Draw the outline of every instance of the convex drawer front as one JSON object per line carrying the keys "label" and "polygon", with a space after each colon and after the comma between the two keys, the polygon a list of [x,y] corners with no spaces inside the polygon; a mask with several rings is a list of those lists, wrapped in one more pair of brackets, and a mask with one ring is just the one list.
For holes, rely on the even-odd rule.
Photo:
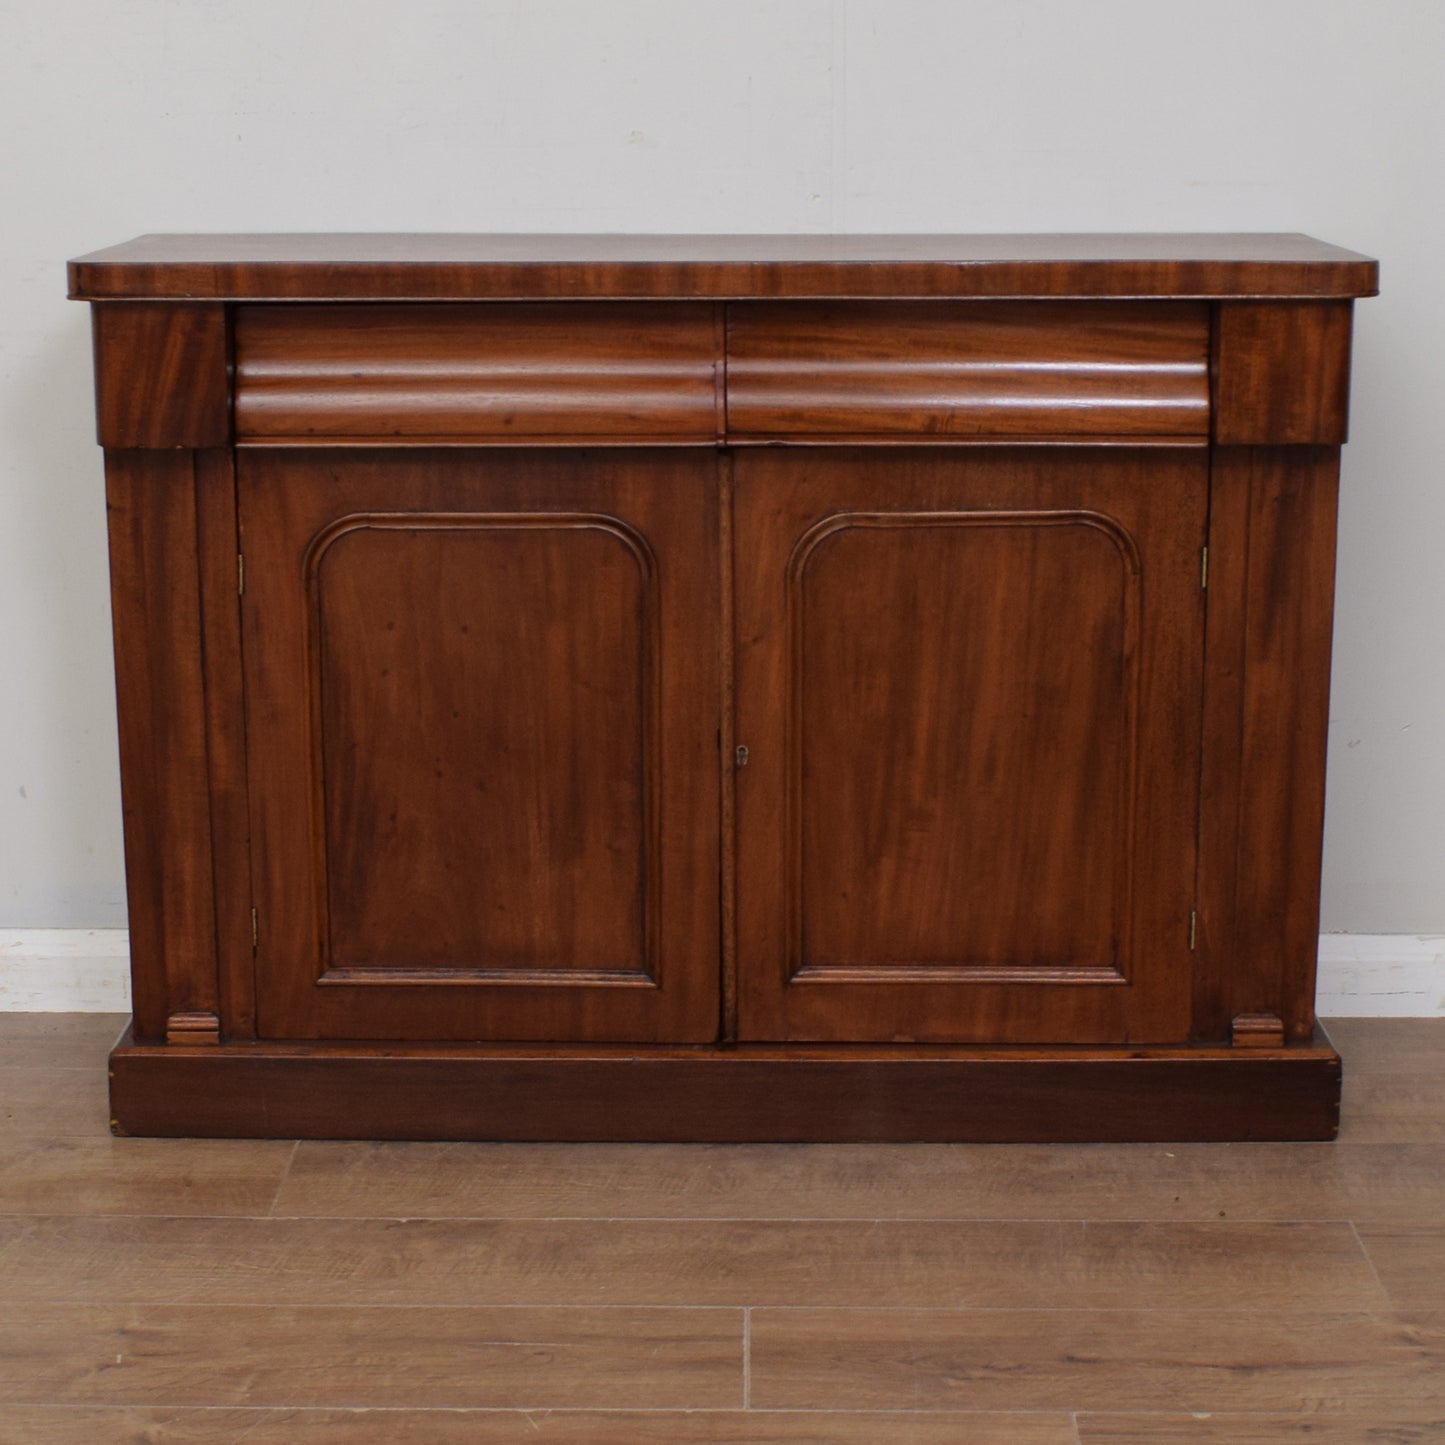
{"label": "convex drawer front", "polygon": [[713,444],[805,440],[1149,439],[1202,440],[1209,434],[1209,312],[1203,303],[991,302],[509,304],[237,307],[235,321],[235,427],[238,441],[255,444],[326,442],[645,443]]}
{"label": "convex drawer front", "polygon": [[942,441],[987,438],[1205,438],[1209,433],[1208,312],[1202,304],[1140,306],[1082,302],[958,302],[952,303],[839,303],[738,305],[728,310],[728,435],[742,440],[804,437]]}
{"label": "convex drawer front", "polygon": [[711,305],[628,304],[498,305],[237,307],[235,322],[235,428],[240,442],[407,441],[567,444],[582,442],[715,441],[720,427],[720,345],[717,310]]}

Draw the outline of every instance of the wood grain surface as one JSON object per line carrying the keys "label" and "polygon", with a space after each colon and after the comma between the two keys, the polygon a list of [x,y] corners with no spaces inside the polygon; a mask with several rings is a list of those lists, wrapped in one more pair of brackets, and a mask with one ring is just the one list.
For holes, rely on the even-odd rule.
{"label": "wood grain surface", "polygon": [[218,1004],[217,944],[198,524],[195,453],[184,450],[111,450],[106,454],[106,492],[129,927],[135,1026],[141,1037],[164,1038],[168,1015],[181,1011],[215,1012]]}
{"label": "wood grain surface", "polygon": [[908,447],[892,453],[761,451],[737,457],[737,736],[751,757],[738,779],[740,1036],[753,1039],[1167,1043],[1190,1038],[1188,974],[1204,612],[1198,569],[1207,509],[1207,458],[1202,451],[1043,454],[1014,448],[953,454]]}
{"label": "wood grain surface", "polygon": [[806,235],[734,236],[310,234],[149,235],[70,262],[70,294],[79,299],[166,297],[233,299],[409,299],[780,296],[1356,296],[1376,293],[1378,264],[1366,257],[1298,234],[1068,234],[1067,235]]}
{"label": "wood grain surface", "polygon": [[[1214,370],[1217,382],[1214,404],[1214,438],[1221,445],[1342,444],[1347,440],[1352,317],[1352,302],[1273,302],[1221,304],[1216,310]],[[1309,357],[1309,366],[1300,365],[1301,356]]]}
{"label": "wood grain surface", "polygon": [[227,1037],[243,1038],[255,1035],[255,984],[251,934],[252,884],[243,679],[240,593],[243,581],[236,503],[234,454],[224,449],[196,453],[195,472],[203,654],[206,660],[206,738],[209,781],[219,1009]]}
{"label": "wood grain surface", "polygon": [[1201,775],[1199,933],[1195,972],[1196,1035],[1225,1038],[1230,1020],[1240,1013],[1269,1012],[1284,1019],[1287,1039],[1309,1036],[1317,952],[1339,453],[1324,447],[1217,448],[1212,468],[1203,769]]}
{"label": "wood grain surface", "polygon": [[123,1013],[63,1014],[26,1013],[0,1013],[0,1067],[41,1067],[55,1069],[94,1069],[101,1058],[129,1026],[129,1017]]}
{"label": "wood grain surface", "polygon": [[[303,1216],[346,1215],[362,1197],[377,1214],[406,1218],[493,1217],[609,1218],[613,1217],[817,1219],[1156,1219],[1176,1221],[1338,1219],[1427,1228],[1445,1208],[1445,1148],[1437,1143],[1299,1144],[1290,1149],[1251,1145],[824,1145],[778,1146],[474,1145],[304,1142],[299,1146],[277,1201],[278,1212]],[[1368,1122],[1356,1108],[1346,1126],[1358,1134]]]}
{"label": "wood grain surface", "polygon": [[1200,304],[1139,306],[1037,301],[960,303],[738,304],[728,307],[727,409],[730,440],[808,436],[890,436],[930,442],[982,438],[1206,437],[1209,429],[1208,311]]}
{"label": "wood grain surface", "polygon": [[74,293],[96,301],[97,390],[108,475],[137,1022],[112,1067],[115,1129],[175,1134],[738,1141],[1329,1138],[1337,1127],[1338,1062],[1312,1019],[1335,483],[1346,410],[1351,299],[1374,289],[1374,262],[1303,236],[1150,237],[149,237],[73,263]]}
{"label": "wood grain surface", "polygon": [[98,1121],[109,1118],[107,1078],[90,1063],[86,1068],[67,1068],[49,1065],[32,1067],[10,1065],[0,1052],[0,1141],[18,1138],[59,1139],[74,1135],[93,1135]]}
{"label": "wood grain surface", "polygon": [[109,1300],[128,1303],[245,1304],[260,1286],[272,1303],[304,1305],[323,1298],[333,1305],[833,1306],[843,1308],[1168,1309],[1183,1298],[1199,1309],[1378,1310],[1391,1306],[1348,1222],[961,1220],[564,1219],[170,1218],[82,1217],[0,1217],[0,1260],[9,1300],[66,1302],[78,1272]]}
{"label": "wood grain surface", "polygon": [[720,360],[713,306],[705,305],[568,305],[560,306],[241,306],[235,313],[235,416],[238,442],[461,440],[537,445],[575,445],[579,440],[711,442],[716,438]]}
{"label": "wood grain surface", "polygon": [[226,308],[216,304],[164,304],[144,302],[95,306],[92,311],[98,441],[107,448],[224,447],[230,440],[229,348]]}
{"label": "wood grain surface", "polygon": [[1440,1308],[1441,1284],[1445,1277],[1445,1217],[1433,1223],[1394,1227],[1364,1225],[1361,1230],[1361,1237],[1392,1305],[1403,1310],[1427,1310]]}
{"label": "wood grain surface", "polygon": [[1182,1298],[1179,1307],[1139,1311],[752,1310],[750,1321],[751,1401],[774,1408],[939,1409],[1112,1409],[1124,1397],[1134,1409],[1206,1411],[1228,1408],[1307,1413],[1324,1410],[1385,1418],[1403,1397],[1411,1410],[1445,1414],[1445,1333],[1419,1330],[1387,1313],[1314,1312],[1305,1329],[1279,1314],[1190,1309]]}
{"label": "wood grain surface", "polygon": [[329,1410],[219,1407],[113,1408],[9,1406],[0,1420],[0,1445],[71,1445],[80,1441],[145,1441],[147,1445],[229,1445],[243,1437],[247,1445],[368,1445],[650,1445],[875,1445],[882,1439],[893,1445],[1079,1445],[1073,1423],[1067,1414],[979,1413],[956,1415],[815,1411],[641,1410],[591,1411],[564,1409]]}
{"label": "wood grain surface", "polygon": [[1373,1439],[1387,1445],[1431,1445],[1445,1436],[1445,1414],[1432,1414],[1427,1404],[1415,1411],[1409,1401],[1405,1401],[1385,1419],[1358,1416],[1332,1417],[1316,1412],[1307,1415],[1210,1413],[1193,1415],[1086,1413],[1077,1416],[1079,1445],[1357,1445]]}
{"label": "wood grain surface", "polygon": [[74,263],[74,291],[95,301],[98,396],[108,479],[137,1022],[112,1062],[114,1128],[174,1135],[706,1141],[1329,1139],[1337,1126],[1339,1063],[1312,1017],[1338,448],[1345,432],[1351,299],[1374,289],[1373,262],[1301,236],[1007,238],[150,237]]}
{"label": "wood grain surface", "polygon": [[85,1134],[62,1137],[11,1137],[0,1141],[0,1213],[126,1214],[163,1212],[168,1214],[247,1215],[267,1211],[281,1183],[294,1146],[286,1141],[185,1141],[154,1139],[124,1143],[106,1136],[107,1119]]}
{"label": "wood grain surface", "polygon": [[711,453],[500,451],[480,454],[247,451],[240,460],[240,525],[248,572],[243,606],[260,1028],[270,1038],[713,1040],[718,1020],[716,463]]}
{"label": "wood grain surface", "polygon": [[[43,1404],[63,1395],[74,1400],[138,1404],[317,1405],[515,1408],[538,1405],[627,1408],[739,1405],[743,1318],[741,1310],[499,1309],[438,1307],[357,1309],[332,1306],[70,1305],[36,1305],[0,1315],[0,1399]],[[218,1357],[227,1361],[223,1374],[214,1369]]]}
{"label": "wood grain surface", "polygon": [[[1339,1060],[1327,1044],[1281,1050],[1091,1050],[1074,1045],[1010,1050],[744,1044],[735,1048],[596,1046],[445,1048],[391,1044],[238,1043],[201,1049],[155,1047],[126,1041],[111,1054],[113,1127],[121,1134],[173,1136],[676,1142],[1038,1141],[1332,1139],[1338,1124]],[[378,1020],[411,988],[431,990],[415,1009],[444,1010],[442,985],[404,982],[369,986]]]}
{"label": "wood grain surface", "polygon": [[[1399,1121],[1381,1089],[1348,1096],[1342,1144],[991,1146],[627,1146],[225,1143],[108,1139],[100,1090],[114,1017],[0,1016],[0,1445],[219,1445],[223,1442],[554,1442],[558,1445],[860,1445],[884,1439],[904,1445],[1435,1445],[1444,1426],[1445,1144],[1386,1140]],[[1360,1020],[1332,1024],[1354,1074],[1424,1099],[1445,1080],[1445,1021]],[[65,1098],[64,1138],[49,1136],[45,1089]]]}

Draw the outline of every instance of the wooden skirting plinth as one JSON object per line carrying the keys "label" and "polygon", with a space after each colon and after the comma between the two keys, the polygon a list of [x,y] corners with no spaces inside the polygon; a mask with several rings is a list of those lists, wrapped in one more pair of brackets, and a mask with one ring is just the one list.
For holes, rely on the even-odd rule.
{"label": "wooden skirting plinth", "polygon": [[1130,1142],[1333,1139],[1338,1126],[1341,1061],[1322,1032],[1309,1045],[1254,1049],[944,1048],[849,1046],[641,1047],[432,1047],[338,1044],[233,1043],[199,1047],[136,1043],[128,1032],[111,1055],[112,1128],[118,1135],[429,1140],[704,1142]]}

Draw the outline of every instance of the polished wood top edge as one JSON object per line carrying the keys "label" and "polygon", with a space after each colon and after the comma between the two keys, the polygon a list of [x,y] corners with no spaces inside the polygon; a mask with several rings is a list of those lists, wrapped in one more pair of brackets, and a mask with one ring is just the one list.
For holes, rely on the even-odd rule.
{"label": "polished wood top edge", "polygon": [[84,300],[309,300],[656,299],[741,300],[756,298],[866,299],[872,297],[1205,299],[1361,297],[1378,293],[1378,262],[1300,234],[1097,234],[1045,236],[753,236],[177,235],[144,236],[69,262],[70,296]]}
{"label": "polished wood top edge", "polygon": [[552,434],[494,436],[483,434],[459,436],[419,434],[400,437],[368,434],[238,434],[233,443],[238,450],[251,451],[304,448],[312,450],[390,449],[394,450],[531,448],[566,449],[734,449],[871,447],[880,449],[997,448],[1068,447],[1128,449],[1207,448],[1211,442],[1207,433],[1168,434],[1164,433],[970,435],[885,433],[753,433],[728,430],[720,436],[715,430],[705,436],[680,433],[672,436]]}

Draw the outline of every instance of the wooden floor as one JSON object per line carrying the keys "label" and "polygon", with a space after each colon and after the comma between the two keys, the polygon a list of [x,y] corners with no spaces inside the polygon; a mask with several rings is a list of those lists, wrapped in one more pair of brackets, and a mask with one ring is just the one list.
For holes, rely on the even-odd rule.
{"label": "wooden floor", "polygon": [[1338,1021],[1329,1028],[1346,1061],[1345,1124],[1338,1145],[936,1146],[538,1146],[113,1140],[106,1131],[104,1055],[122,1020],[94,1015],[0,1015],[0,1445],[113,1442],[512,1442],[649,1445],[709,1441],[845,1445],[1241,1445],[1445,1442],[1445,1021]]}

